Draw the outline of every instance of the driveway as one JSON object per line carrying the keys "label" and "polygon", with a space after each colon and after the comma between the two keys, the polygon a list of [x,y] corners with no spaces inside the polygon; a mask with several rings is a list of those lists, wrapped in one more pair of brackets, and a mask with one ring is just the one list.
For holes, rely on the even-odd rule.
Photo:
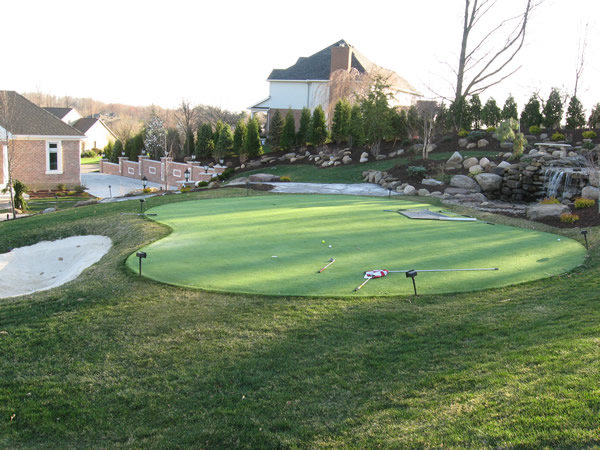
{"label": "driveway", "polygon": [[[87,188],[86,190],[90,195],[101,198],[122,197],[129,193],[129,192],[142,189],[142,180],[113,175],[103,174],[96,172],[90,172],[88,173],[81,173],[81,180],[83,185]],[[158,183],[148,182],[147,187],[160,189],[162,187],[164,190],[164,186]],[[170,186],[170,190],[177,188]]]}

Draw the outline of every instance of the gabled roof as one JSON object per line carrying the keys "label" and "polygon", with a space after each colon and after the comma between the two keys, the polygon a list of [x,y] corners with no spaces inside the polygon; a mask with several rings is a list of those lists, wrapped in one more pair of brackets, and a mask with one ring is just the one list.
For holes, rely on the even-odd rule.
{"label": "gabled roof", "polygon": [[339,45],[351,47],[352,49],[351,67],[356,69],[361,73],[367,72],[372,65],[371,62],[349,45],[344,39],[335,43],[308,57],[300,57],[295,64],[285,69],[274,69],[269,76],[267,80],[329,80],[331,72],[331,48],[341,46]]}
{"label": "gabled roof", "polygon": [[96,118],[80,118],[72,124],[72,126],[84,134],[95,124],[100,120]]}
{"label": "gabled roof", "polygon": [[73,110],[73,108],[63,107],[44,107],[43,109],[49,112],[57,117],[62,120],[67,114]]}
{"label": "gabled roof", "polygon": [[15,136],[59,136],[64,137],[68,136],[79,137],[83,136],[83,134],[44,109],[36,105],[24,97],[14,91],[0,91],[0,125]]}

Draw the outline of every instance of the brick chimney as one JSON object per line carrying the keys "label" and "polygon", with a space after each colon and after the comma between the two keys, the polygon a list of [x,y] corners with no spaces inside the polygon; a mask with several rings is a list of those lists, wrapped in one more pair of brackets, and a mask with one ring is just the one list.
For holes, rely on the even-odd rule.
{"label": "brick chimney", "polygon": [[349,71],[351,67],[351,51],[348,45],[342,43],[338,46],[331,48],[331,57],[330,74],[338,70],[342,69],[346,71]]}

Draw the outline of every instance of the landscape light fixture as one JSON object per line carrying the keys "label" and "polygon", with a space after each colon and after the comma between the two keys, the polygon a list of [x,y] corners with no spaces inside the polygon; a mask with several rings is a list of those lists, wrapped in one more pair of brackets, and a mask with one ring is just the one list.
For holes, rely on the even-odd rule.
{"label": "landscape light fixture", "polygon": [[144,207],[143,205],[145,201],[146,200],[142,198],[138,200],[140,200],[140,213],[143,214],[144,212]]}
{"label": "landscape light fixture", "polygon": [[143,189],[146,189],[148,182],[148,180],[144,174],[144,177],[142,179],[142,183]]}
{"label": "landscape light fixture", "polygon": [[194,162],[196,158],[196,154],[192,154],[191,157],[191,158]]}
{"label": "landscape light fixture", "polygon": [[388,199],[391,199],[392,187],[388,187],[389,194],[388,195]]}
{"label": "landscape light fixture", "polygon": [[121,154],[123,158],[125,155],[125,151],[122,151]]}
{"label": "landscape light fixture", "polygon": [[142,259],[144,259],[147,257],[147,253],[145,252],[140,252],[142,251],[138,252],[137,251],[136,255],[139,259],[139,276],[141,279],[142,271]]}
{"label": "landscape light fixture", "polygon": [[186,183],[189,182],[190,178],[190,171],[188,167],[184,173],[185,181]]}
{"label": "landscape light fixture", "polygon": [[406,272],[406,276],[407,278],[411,278],[412,280],[414,291],[414,295],[417,296],[417,291],[416,287],[415,278],[417,275],[418,274],[416,270],[409,270],[407,271]]}
{"label": "landscape light fixture", "polygon": [[582,230],[581,233],[584,237],[585,241],[586,251],[590,250],[589,249],[587,236],[588,232],[587,230]]}
{"label": "landscape light fixture", "polygon": [[109,193],[109,198],[112,198],[111,185],[108,185]]}
{"label": "landscape light fixture", "polygon": [[204,165],[205,173],[207,173],[209,168],[209,166],[208,165]]}

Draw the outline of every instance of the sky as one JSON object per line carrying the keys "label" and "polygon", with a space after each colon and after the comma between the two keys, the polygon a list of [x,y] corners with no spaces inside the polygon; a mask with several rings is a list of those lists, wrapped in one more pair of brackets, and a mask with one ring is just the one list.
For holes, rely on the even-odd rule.
{"label": "sky", "polygon": [[[244,110],[269,96],[267,77],[273,68],[288,68],[301,56],[309,56],[343,38],[374,63],[397,72],[427,97],[452,96],[453,75],[449,68],[457,65],[465,0],[371,0],[367,1],[309,0],[298,1],[266,0],[258,2],[226,0],[207,2],[184,0],[105,0],[101,2],[74,0],[4,0],[2,4],[4,45],[2,55],[5,62],[0,89],[53,94],[57,96],[90,97],[103,102],[176,108],[184,98],[193,104],[213,105],[234,111]],[[534,90],[546,99],[553,86],[573,94],[579,42],[583,40],[587,23],[587,52],[578,95],[587,111],[600,100],[600,4],[595,0],[546,0],[532,16],[525,46],[511,67],[522,66],[517,73],[498,86],[480,94],[483,101],[492,95],[501,107],[510,92],[521,109]],[[495,20],[509,16],[526,0],[500,0],[489,18]]]}

